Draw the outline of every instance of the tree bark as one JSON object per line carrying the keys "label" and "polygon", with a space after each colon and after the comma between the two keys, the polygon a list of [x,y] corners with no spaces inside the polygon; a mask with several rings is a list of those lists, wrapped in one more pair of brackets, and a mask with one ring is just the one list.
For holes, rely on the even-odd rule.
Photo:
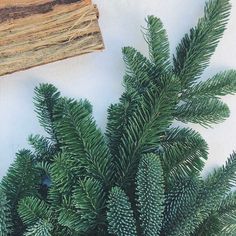
{"label": "tree bark", "polygon": [[0,5],[0,75],[8,74],[17,71],[52,62],[74,56],[98,50],[102,50],[104,47],[103,41],[98,23],[98,11],[95,5],[92,4],[90,0],[6,0],[1,0]]}

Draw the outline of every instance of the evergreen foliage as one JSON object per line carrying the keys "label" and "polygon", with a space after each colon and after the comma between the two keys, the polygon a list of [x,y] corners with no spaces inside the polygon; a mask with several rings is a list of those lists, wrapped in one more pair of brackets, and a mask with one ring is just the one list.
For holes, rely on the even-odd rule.
{"label": "evergreen foliage", "polygon": [[134,217],[134,214],[131,208],[131,203],[130,203],[128,198],[123,190],[119,187],[113,187],[111,190],[109,197],[108,204],[108,210],[107,217],[109,224],[109,232],[112,234],[120,236],[133,236],[137,235],[136,225]]}
{"label": "evergreen foliage", "polygon": [[12,228],[11,230],[12,225],[11,222],[10,207],[5,194],[3,190],[1,188],[0,190],[0,236],[6,236],[10,235]]}
{"label": "evergreen foliage", "polygon": [[219,40],[222,36],[226,26],[229,16],[229,11],[231,6],[228,0],[210,0],[206,3],[204,11],[204,16],[199,19],[198,23],[195,27],[190,30],[190,33],[185,35],[181,42],[177,47],[176,51],[176,55],[173,60],[174,62],[174,72],[178,74],[184,87],[187,88],[195,82],[199,78],[206,67],[208,66],[210,59],[214,52],[218,44]]}
{"label": "evergreen foliage", "polygon": [[38,222],[28,230],[25,234],[25,236],[51,236],[52,234],[50,232],[52,228],[52,225],[47,222],[40,221]]}
{"label": "evergreen foliage", "polygon": [[10,209],[11,216],[11,220],[13,225],[13,231],[12,235],[17,236],[21,234],[24,231],[25,227],[21,219],[17,213],[18,204],[20,200],[27,196],[35,196],[39,194],[38,189],[41,181],[40,177],[40,173],[35,166],[35,162],[32,153],[28,150],[21,150],[17,155],[15,162],[11,166],[8,171],[7,175],[2,179],[1,186],[6,196]]}
{"label": "evergreen foliage", "polygon": [[136,184],[137,186],[136,190],[139,214],[140,216],[141,226],[143,231],[143,235],[155,236],[159,234],[161,227],[163,218],[164,204],[164,183],[163,172],[160,159],[157,155],[153,154],[147,154],[142,156],[137,174]]}
{"label": "evergreen foliage", "polygon": [[236,153],[231,154],[224,166],[218,168],[204,178],[201,174],[208,156],[208,147],[201,135],[192,129],[172,125],[177,120],[186,123],[191,122],[207,127],[225,120],[229,115],[229,107],[221,101],[221,96],[236,93],[236,70],[220,72],[205,81],[199,80],[204,70],[207,66],[226,27],[230,8],[229,0],[209,0],[204,11],[204,15],[181,41],[171,61],[168,38],[161,20],[153,16],[147,17],[144,35],[150,55],[146,57],[132,47],[124,47],[123,52],[126,69],[124,80],[125,90],[117,104],[112,104],[108,110],[107,128],[104,135],[97,126],[92,116],[92,107],[88,101],[64,98],[54,86],[49,84],[41,84],[35,90],[34,102],[40,123],[45,130],[47,136],[31,135],[28,140],[33,150],[23,150],[18,153],[16,159],[1,182],[0,187],[0,236],[106,236],[110,235],[123,236],[197,236],[236,235],[236,193],[232,191],[236,181]]}

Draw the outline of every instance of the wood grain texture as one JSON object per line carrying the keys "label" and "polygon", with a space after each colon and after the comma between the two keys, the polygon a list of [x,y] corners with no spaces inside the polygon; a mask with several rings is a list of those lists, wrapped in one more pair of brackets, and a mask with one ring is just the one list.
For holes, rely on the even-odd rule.
{"label": "wood grain texture", "polygon": [[102,50],[104,46],[98,22],[98,11],[95,5],[91,4],[91,0],[83,0],[79,1],[71,0],[58,0],[54,1],[48,0],[16,0],[12,1],[6,0],[1,0],[0,9],[0,75],[8,74],[17,71],[63,59],[74,56],[98,50]]}

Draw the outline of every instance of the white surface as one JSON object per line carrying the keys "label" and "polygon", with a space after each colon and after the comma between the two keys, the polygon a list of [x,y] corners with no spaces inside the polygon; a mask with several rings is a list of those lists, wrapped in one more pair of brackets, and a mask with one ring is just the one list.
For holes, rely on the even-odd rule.
{"label": "white surface", "polygon": [[[4,175],[11,162],[12,162],[18,149],[24,148],[28,148],[27,139],[28,135],[32,133],[44,133],[37,121],[32,103],[33,91],[34,87],[40,83],[53,83],[64,95],[76,98],[86,98],[90,100],[94,108],[94,115],[98,125],[104,129],[106,121],[106,110],[109,104],[117,101],[122,91],[121,83],[124,72],[124,64],[122,60],[121,47],[131,45],[146,53],[146,47],[140,29],[141,25],[145,26],[144,18],[149,14],[153,14],[161,18],[168,32],[172,52],[184,33],[188,31],[190,27],[195,25],[198,19],[203,13],[204,0],[139,0],[94,0],[100,11],[100,25],[104,38],[106,50],[102,52],[90,54],[35,68],[22,72],[0,78],[0,177]],[[210,149],[209,154],[209,159],[205,171],[222,164],[234,148],[236,151],[236,96],[229,96],[224,99],[230,107],[231,111],[231,116],[227,121],[222,124],[214,126],[214,129],[210,129],[206,130],[198,126],[193,127],[198,129],[209,144]],[[228,28],[211,61],[211,65],[205,72],[203,77],[206,78],[221,70],[232,68],[236,68],[236,0],[231,0],[233,6],[230,20]]]}

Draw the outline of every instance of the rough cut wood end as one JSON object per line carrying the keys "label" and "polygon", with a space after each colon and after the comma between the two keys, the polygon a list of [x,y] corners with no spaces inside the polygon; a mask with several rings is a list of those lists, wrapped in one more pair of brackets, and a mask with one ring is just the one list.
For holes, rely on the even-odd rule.
{"label": "rough cut wood end", "polygon": [[95,5],[92,4],[90,0],[6,0],[0,0],[0,76],[44,64],[87,53],[103,49],[104,45],[98,22],[98,11]]}

